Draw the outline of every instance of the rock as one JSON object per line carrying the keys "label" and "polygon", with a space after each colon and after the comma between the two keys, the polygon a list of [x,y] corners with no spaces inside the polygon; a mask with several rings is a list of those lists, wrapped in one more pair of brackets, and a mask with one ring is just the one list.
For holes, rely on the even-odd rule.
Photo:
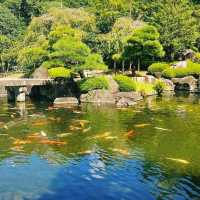
{"label": "rock", "polygon": [[187,66],[187,61],[185,60],[186,61],[181,61],[173,65],[173,66],[175,69],[178,68],[186,68]]}
{"label": "rock", "polygon": [[48,71],[47,69],[43,67],[40,67],[36,69],[31,76],[32,78],[37,79],[48,79],[49,78]]}
{"label": "rock", "polygon": [[78,105],[79,103],[77,98],[75,97],[62,97],[60,98],[56,98],[54,102],[55,105],[65,105],[69,104],[74,105]]}
{"label": "rock", "polygon": [[117,93],[115,97],[116,101],[116,105],[122,107],[132,106],[136,104],[136,102],[142,100],[143,98],[140,93],[136,92],[120,92],[118,93]]}
{"label": "rock", "polygon": [[109,89],[108,89],[111,93],[115,93],[119,92],[119,85],[117,83],[113,78],[113,77],[109,75],[110,76],[107,76],[109,84]]}
{"label": "rock", "polygon": [[83,103],[108,103],[115,104],[115,98],[114,96],[110,91],[106,90],[92,90],[94,91],[90,91],[86,94],[82,94],[80,98],[80,101]]}
{"label": "rock", "polygon": [[174,83],[172,81],[168,79],[160,78],[162,79],[160,80],[164,82],[166,86],[165,91],[174,91],[175,87]]}
{"label": "rock", "polygon": [[147,83],[154,84],[156,81],[157,80],[154,76],[150,75],[146,75],[145,78],[145,82]]}
{"label": "rock", "polygon": [[189,91],[194,92],[197,90],[197,81],[198,83],[197,79],[196,79],[192,76],[186,76],[188,77],[180,78],[173,78],[172,81],[175,85],[175,90],[185,90]]}

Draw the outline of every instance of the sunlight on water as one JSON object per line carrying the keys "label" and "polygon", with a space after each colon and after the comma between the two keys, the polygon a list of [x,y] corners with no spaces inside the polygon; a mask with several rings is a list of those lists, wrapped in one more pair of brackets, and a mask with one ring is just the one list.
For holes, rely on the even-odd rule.
{"label": "sunlight on water", "polygon": [[200,99],[195,96],[186,97],[182,96],[167,98],[150,98],[132,108],[117,109],[111,106],[98,106],[86,105],[76,108],[64,108],[56,109],[43,102],[36,103],[30,102],[15,104],[8,104],[4,99],[0,100],[0,172],[1,176],[0,183],[0,200],[19,199],[55,200],[60,199],[94,199],[122,199],[133,200],[178,199],[200,199],[200,160],[199,156],[200,148]]}

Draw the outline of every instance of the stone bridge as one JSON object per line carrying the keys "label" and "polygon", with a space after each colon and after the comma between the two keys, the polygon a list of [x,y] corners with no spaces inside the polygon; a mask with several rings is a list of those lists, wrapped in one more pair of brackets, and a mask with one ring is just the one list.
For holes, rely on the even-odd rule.
{"label": "stone bridge", "polygon": [[36,86],[44,86],[48,84],[53,82],[53,80],[51,79],[15,79],[4,78],[0,79],[0,96],[7,96],[9,101],[25,101],[25,97],[30,94],[33,87]]}

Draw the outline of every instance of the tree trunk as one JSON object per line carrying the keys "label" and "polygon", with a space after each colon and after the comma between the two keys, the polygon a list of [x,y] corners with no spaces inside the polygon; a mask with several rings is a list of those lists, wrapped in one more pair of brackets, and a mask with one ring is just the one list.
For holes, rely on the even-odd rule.
{"label": "tree trunk", "polygon": [[130,62],[129,67],[129,71],[132,71],[132,62]]}
{"label": "tree trunk", "polygon": [[138,59],[138,73],[140,70],[140,59]]}
{"label": "tree trunk", "polygon": [[126,62],[122,61],[122,71],[123,75],[125,71],[125,63]]}
{"label": "tree trunk", "polygon": [[116,71],[117,65],[116,67],[116,62],[114,60],[114,72],[116,75]]}

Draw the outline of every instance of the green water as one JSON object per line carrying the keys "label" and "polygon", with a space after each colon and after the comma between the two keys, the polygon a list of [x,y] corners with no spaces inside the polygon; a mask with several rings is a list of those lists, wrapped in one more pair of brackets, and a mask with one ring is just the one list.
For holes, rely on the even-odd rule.
{"label": "green water", "polygon": [[45,102],[27,102],[23,104],[8,104],[5,99],[0,100],[0,199],[38,199],[42,200],[67,199],[95,199],[99,200],[104,199],[138,199],[174,199],[200,199],[200,99],[196,96],[181,96],[174,97],[150,98],[132,108],[118,109],[113,106],[100,106],[86,105],[75,108],[64,108],[54,109]]}

